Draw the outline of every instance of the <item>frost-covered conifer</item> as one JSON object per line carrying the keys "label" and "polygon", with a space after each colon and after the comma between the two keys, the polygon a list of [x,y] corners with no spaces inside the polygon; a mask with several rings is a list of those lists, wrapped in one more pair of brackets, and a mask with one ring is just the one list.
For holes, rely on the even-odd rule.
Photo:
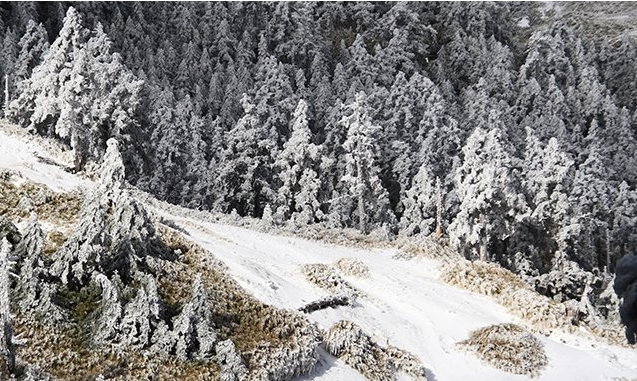
{"label": "frost-covered conifer", "polygon": [[345,107],[346,115],[341,122],[348,132],[347,139],[344,144],[345,154],[345,172],[341,180],[345,187],[345,192],[351,203],[351,212],[355,219],[361,232],[365,233],[369,231],[368,227],[377,227],[383,224],[394,225],[395,218],[390,208],[387,193],[383,186],[379,177],[380,171],[376,164],[376,156],[378,152],[378,147],[376,141],[376,136],[378,128],[369,117],[369,112],[366,108],[364,93],[358,93],[354,101]]}
{"label": "frost-covered conifer", "polygon": [[138,267],[145,259],[146,255],[158,255],[147,246],[152,242],[156,233],[149,215],[140,203],[132,197],[124,187],[124,168],[117,141],[110,139],[99,184],[87,198],[81,211],[79,223],[72,235],[54,255],[50,272],[65,284],[71,282],[75,284],[86,285],[95,272],[111,275],[116,270],[125,281],[137,276]]}
{"label": "frost-covered conifer", "polygon": [[11,102],[8,116],[25,127],[37,128],[41,132],[50,135],[56,134],[62,137],[66,137],[65,131],[58,131],[50,126],[42,126],[43,122],[51,115],[57,115],[59,109],[57,98],[63,83],[69,80],[70,76],[69,66],[71,66],[74,58],[75,52],[80,49],[85,42],[89,32],[82,26],[79,14],[74,8],[70,7],[64,19],[64,23],[57,38],[42,58],[42,63],[33,70],[32,76],[18,85],[18,97]]}
{"label": "frost-covered conifer", "polygon": [[612,211],[613,217],[611,232],[611,236],[612,248],[615,258],[620,258],[627,254],[637,250],[637,234],[632,227],[637,223],[637,192],[629,186],[626,182],[622,182],[619,186],[618,194],[613,203]]}
{"label": "frost-covered conifer", "polygon": [[181,312],[173,321],[173,329],[171,333],[175,355],[180,359],[185,360],[189,358],[193,358],[201,360],[210,360],[215,352],[215,345],[218,341],[217,335],[212,317],[212,308],[211,301],[203,281],[199,275],[198,275],[194,282],[189,301],[183,307]]}
{"label": "frost-covered conifer", "polygon": [[273,186],[273,171],[274,159],[278,153],[277,139],[278,134],[274,126],[266,126],[260,118],[254,104],[248,96],[243,96],[242,101],[245,114],[225,136],[227,149],[222,153],[222,163],[219,169],[218,188],[221,193],[219,202],[223,210],[229,210],[236,209],[240,215],[247,215],[260,217],[266,204],[276,205],[277,195]]}
{"label": "frost-covered conifer", "polygon": [[433,232],[436,227],[436,217],[437,205],[435,180],[427,167],[424,164],[413,180],[413,186],[406,192],[406,196],[403,202],[405,209],[400,221],[401,229],[402,233],[409,235],[420,234],[427,235]]}
{"label": "frost-covered conifer", "polygon": [[[462,166],[457,172],[456,183],[456,191],[461,202],[457,216],[449,227],[449,232],[452,243],[469,257],[487,260],[490,255],[502,255],[500,243],[509,236],[527,212],[526,202],[516,182],[515,160],[508,150],[501,130],[495,126],[490,132],[478,127],[474,130],[463,149],[464,159]],[[492,126],[501,125],[497,111],[491,111],[488,120]]]}
{"label": "frost-covered conifer", "polygon": [[136,347],[145,347],[150,345],[152,331],[156,328],[160,321],[161,304],[159,297],[155,280],[151,274],[146,274],[145,283],[142,287],[138,289],[135,298],[126,304],[124,308],[121,323],[122,341],[127,344]]}
{"label": "frost-covered conifer", "polygon": [[95,325],[93,329],[93,335],[92,340],[96,343],[100,344],[117,339],[120,334],[120,326],[122,314],[122,306],[120,300],[120,291],[118,290],[119,282],[113,282],[103,274],[97,273],[94,277],[93,281],[101,288],[101,299],[100,304],[95,313]]}
{"label": "frost-covered conifer", "polygon": [[320,147],[313,144],[311,132],[309,128],[307,110],[307,104],[304,100],[300,100],[293,115],[290,139],[284,144],[283,149],[277,159],[277,165],[280,169],[278,176],[282,185],[279,189],[279,193],[283,199],[277,211],[285,219],[292,219],[301,226],[320,220],[322,216],[318,194],[321,184],[316,170]]}
{"label": "frost-covered conifer", "polygon": [[18,44],[19,50],[19,54],[12,74],[14,81],[13,89],[15,89],[15,84],[29,78],[34,67],[40,63],[43,55],[49,48],[48,36],[46,30],[42,24],[37,24],[34,20],[29,20],[25,33],[20,40]]}
{"label": "frost-covered conifer", "polygon": [[38,295],[41,295],[41,281],[40,276],[45,272],[44,263],[42,259],[42,252],[45,236],[37,220],[37,216],[32,214],[31,220],[22,239],[15,249],[15,253],[19,266],[18,278],[15,292],[18,298],[18,303],[22,311],[27,311],[38,307],[40,301],[36,299]]}
{"label": "frost-covered conifer", "polygon": [[221,367],[221,381],[240,381],[245,379],[248,373],[247,368],[235,347],[234,343],[230,340],[224,340],[218,342],[215,347],[215,362]]}

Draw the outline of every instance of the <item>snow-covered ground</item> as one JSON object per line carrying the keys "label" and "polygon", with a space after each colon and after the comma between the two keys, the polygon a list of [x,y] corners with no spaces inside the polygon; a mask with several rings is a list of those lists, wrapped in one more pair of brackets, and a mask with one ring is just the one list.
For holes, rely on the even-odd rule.
{"label": "snow-covered ground", "polygon": [[20,172],[24,178],[29,179],[37,183],[43,184],[56,191],[70,191],[82,189],[90,186],[90,182],[86,180],[65,171],[61,166],[45,163],[39,157],[48,159],[52,162],[65,166],[70,165],[66,162],[68,159],[68,155],[62,154],[55,156],[50,153],[50,148],[38,143],[38,139],[29,140],[10,132],[13,128],[0,122],[0,169],[5,169],[14,170]]}
{"label": "snow-covered ground", "polygon": [[[497,380],[522,380],[527,378],[494,369],[456,347],[456,343],[468,337],[469,331],[492,324],[520,321],[492,299],[447,285],[438,280],[440,264],[436,260],[421,258],[408,261],[394,259],[395,249],[361,249],[331,245],[302,239],[268,234],[237,227],[201,221],[171,214],[164,210],[154,210],[158,214],[175,222],[190,234],[189,238],[199,243],[227,265],[232,276],[247,290],[263,301],[281,307],[295,309],[327,294],[306,280],[299,269],[304,263],[332,263],[341,258],[357,258],[369,267],[370,277],[366,279],[343,276],[363,293],[356,306],[318,311],[308,316],[325,329],[341,319],[352,320],[383,345],[387,342],[416,354],[429,370],[429,379],[438,381]],[[602,341],[556,332],[549,337],[538,337],[544,342],[549,364],[538,379],[555,381],[637,379],[637,351],[608,345]],[[0,169],[8,168],[21,172],[25,178],[65,191],[90,186],[90,182],[67,173],[61,167],[40,163],[33,153],[46,157],[33,142],[29,144],[0,130]],[[325,355],[315,373],[299,380],[357,381],[365,378],[340,361]]]}

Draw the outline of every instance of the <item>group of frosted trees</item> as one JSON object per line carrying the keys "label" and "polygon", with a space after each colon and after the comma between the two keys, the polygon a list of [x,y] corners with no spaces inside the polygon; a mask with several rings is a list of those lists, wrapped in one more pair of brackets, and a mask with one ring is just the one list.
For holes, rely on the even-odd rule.
{"label": "group of frosted trees", "polygon": [[54,42],[48,47],[47,35],[42,26],[30,21],[24,37],[20,41],[21,51],[17,62],[23,65],[15,67],[11,77],[17,84],[14,91],[17,96],[7,105],[6,116],[31,130],[47,136],[56,137],[69,144],[75,154],[75,169],[80,170],[89,158],[99,160],[104,152],[108,137],[126,138],[136,127],[136,110],[140,103],[141,82],[126,68],[119,54],[111,52],[111,43],[100,24],[91,32],[82,25],[80,16],[75,9],[69,8],[63,26]]}
{"label": "group of frosted trees", "polygon": [[[63,140],[78,153],[77,168],[87,160],[100,160],[108,137],[119,137],[130,181],[162,199],[192,207],[261,218],[276,224],[290,223],[300,228],[310,223],[386,234],[425,235],[437,231],[468,257],[495,260],[519,271],[550,271],[565,257],[588,269],[612,269],[617,258],[636,249],[637,236],[634,232],[637,168],[634,113],[634,83],[636,51],[631,37],[610,45],[603,36],[586,35],[557,21],[540,31],[517,27],[514,17],[534,13],[534,8],[508,4],[410,3],[151,3],[105,5],[81,4],[65,13],[63,4],[13,5],[6,23],[0,70],[13,78],[8,116],[22,125]],[[47,36],[57,36],[50,46]]]}

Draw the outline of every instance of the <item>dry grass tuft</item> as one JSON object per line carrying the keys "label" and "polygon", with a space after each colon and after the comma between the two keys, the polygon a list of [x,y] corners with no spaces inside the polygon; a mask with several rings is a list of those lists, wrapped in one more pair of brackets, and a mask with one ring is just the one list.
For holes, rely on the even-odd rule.
{"label": "dry grass tuft", "polygon": [[350,366],[372,381],[389,381],[395,379],[395,371],[389,357],[381,347],[368,335],[359,327],[353,323],[348,321],[340,321],[330,328],[325,337],[324,344],[327,351],[331,354],[343,360],[346,364]]}
{"label": "dry grass tuft", "polygon": [[525,284],[518,276],[494,263],[478,261],[472,262],[464,260],[445,263],[441,276],[441,280],[450,284],[459,286],[489,296],[497,296],[501,295],[510,289],[526,288]]}
{"label": "dry grass tuft", "polygon": [[306,264],[300,269],[308,281],[331,293],[338,294],[343,294],[355,298],[360,295],[360,291],[343,279],[332,266],[324,264]]}
{"label": "dry grass tuft", "polygon": [[39,219],[57,225],[66,225],[74,223],[77,221],[82,204],[82,198],[79,194],[73,193],[58,193],[53,191],[46,186],[30,182],[26,182],[16,185],[8,181],[0,181],[0,215],[7,215],[12,218],[18,218],[23,219],[29,217],[31,212],[36,212]]}
{"label": "dry grass tuft", "polygon": [[433,234],[425,237],[418,236],[412,237],[399,237],[396,242],[396,247],[400,249],[400,253],[396,257],[396,259],[404,259],[408,260],[417,257],[423,257],[437,259],[446,259],[459,257],[458,252],[451,249],[446,239],[437,238]]}
{"label": "dry grass tuft", "polygon": [[544,333],[557,328],[572,329],[572,323],[568,318],[566,306],[536,292],[523,282],[518,276],[494,263],[490,263],[479,261],[472,262],[462,259],[458,261],[448,262],[443,266],[440,279],[445,282],[475,292],[493,297],[501,304],[509,308],[512,313],[528,322],[534,330]]}
{"label": "dry grass tuft", "polygon": [[537,377],[548,363],[548,359],[540,341],[530,333],[515,324],[500,324],[483,328],[472,332],[470,338],[458,344],[476,353],[479,358],[497,368],[511,373]]}
{"label": "dry grass tuft", "polygon": [[400,371],[405,373],[414,379],[426,381],[426,369],[418,358],[405,350],[390,346],[384,348],[379,345],[357,325],[349,321],[342,320],[333,325],[325,335],[324,345],[327,352],[339,358],[370,380],[375,381],[392,381],[396,379],[396,373]]}
{"label": "dry grass tuft", "polygon": [[369,278],[369,268],[361,261],[357,259],[353,258],[341,258],[334,263],[334,267],[342,274],[362,278]]}

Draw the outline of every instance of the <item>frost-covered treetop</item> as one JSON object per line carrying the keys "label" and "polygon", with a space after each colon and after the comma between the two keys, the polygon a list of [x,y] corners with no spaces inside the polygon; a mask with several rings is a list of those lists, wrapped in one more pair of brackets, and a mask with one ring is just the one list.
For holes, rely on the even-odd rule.
{"label": "frost-covered treetop", "polygon": [[119,143],[115,138],[110,138],[107,142],[107,147],[102,166],[102,170],[100,178],[100,182],[102,186],[111,187],[122,188],[125,180],[125,169],[119,147]]}

